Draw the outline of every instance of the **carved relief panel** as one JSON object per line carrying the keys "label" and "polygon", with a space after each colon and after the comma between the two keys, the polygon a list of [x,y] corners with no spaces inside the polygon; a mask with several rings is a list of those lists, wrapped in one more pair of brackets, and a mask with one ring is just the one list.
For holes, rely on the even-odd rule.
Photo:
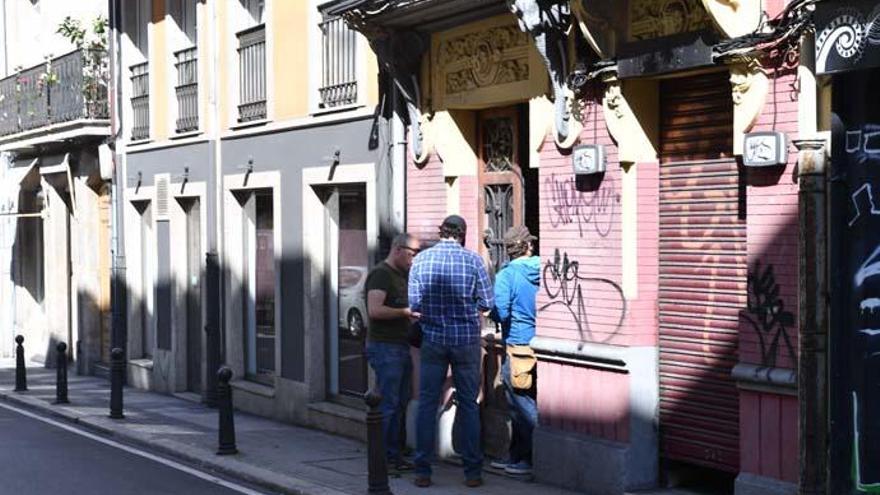
{"label": "carved relief panel", "polygon": [[542,62],[528,34],[521,31],[512,15],[502,15],[483,21],[435,34],[432,40],[432,97],[434,108],[439,110],[447,108],[474,108],[518,101],[542,94],[547,90],[547,75]]}
{"label": "carved relief panel", "polygon": [[630,6],[629,41],[637,41],[654,39],[672,35],[697,31],[713,28],[712,21],[700,0],[630,0]]}

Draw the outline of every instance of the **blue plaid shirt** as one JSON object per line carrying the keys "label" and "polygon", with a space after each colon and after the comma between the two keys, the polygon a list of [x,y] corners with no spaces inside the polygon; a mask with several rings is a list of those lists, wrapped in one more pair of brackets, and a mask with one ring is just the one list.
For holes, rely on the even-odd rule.
{"label": "blue plaid shirt", "polygon": [[421,325],[424,339],[437,344],[453,346],[479,343],[481,336],[480,312],[493,308],[494,296],[487,272],[479,255],[462,247],[458,242],[445,239],[415,257],[409,276],[408,298],[412,311],[421,313]]}

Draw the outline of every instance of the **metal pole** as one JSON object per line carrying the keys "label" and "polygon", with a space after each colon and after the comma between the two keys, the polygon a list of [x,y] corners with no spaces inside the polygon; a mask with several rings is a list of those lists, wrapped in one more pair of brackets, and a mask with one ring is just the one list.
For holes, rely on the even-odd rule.
{"label": "metal pole", "polygon": [[57,352],[56,371],[56,397],[55,404],[68,404],[68,384],[67,373],[68,369],[67,348],[67,344],[63,342],[59,342],[56,347]]}
{"label": "metal pole", "polygon": [[15,379],[16,383],[14,391],[19,392],[28,390],[27,385],[26,372],[23,343],[24,339],[22,335],[15,336],[16,348],[16,360]]}
{"label": "metal pole", "polygon": [[111,354],[111,387],[110,410],[110,418],[115,419],[124,419],[123,408],[123,387],[125,367],[124,352],[122,349],[117,347],[112,349]]}
{"label": "metal pole", "polygon": [[818,139],[806,139],[794,142],[799,151],[798,167],[799,179],[799,347],[798,374],[800,452],[799,495],[818,495],[826,493],[828,454],[828,353],[828,300],[826,198],[826,158],[825,141]]}
{"label": "metal pole", "polygon": [[213,252],[208,252],[206,256],[206,320],[205,324],[206,360],[206,373],[204,403],[210,407],[218,407],[218,375],[216,371],[220,367],[221,359],[220,312],[220,280],[218,256]]}
{"label": "metal pole", "polygon": [[219,405],[218,409],[219,423],[218,435],[219,445],[216,455],[230,455],[238,453],[236,445],[234,423],[232,395],[232,391],[229,383],[232,377],[233,373],[229,367],[223,366],[217,373],[219,382],[218,387]]}
{"label": "metal pole", "polygon": [[381,395],[373,391],[369,391],[363,396],[368,408],[366,418],[368,449],[368,493],[375,494],[391,494],[388,482],[387,462],[382,429],[383,413],[378,409],[382,399]]}

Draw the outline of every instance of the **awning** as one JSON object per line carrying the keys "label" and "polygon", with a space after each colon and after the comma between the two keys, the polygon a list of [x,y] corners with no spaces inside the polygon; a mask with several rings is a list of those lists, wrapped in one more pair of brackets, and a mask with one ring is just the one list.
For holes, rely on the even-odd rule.
{"label": "awning", "polygon": [[46,178],[49,183],[58,190],[69,194],[70,198],[70,207],[71,213],[75,215],[76,209],[75,189],[73,179],[73,174],[70,163],[70,152],[63,155],[54,155],[41,158],[39,171],[41,175]]}
{"label": "awning", "polygon": [[7,168],[0,184],[0,216],[31,216],[36,215],[33,213],[21,213],[19,210],[19,201],[20,193],[23,187],[27,188],[29,182],[33,180],[39,159],[34,159],[30,160],[16,160],[11,168]]}

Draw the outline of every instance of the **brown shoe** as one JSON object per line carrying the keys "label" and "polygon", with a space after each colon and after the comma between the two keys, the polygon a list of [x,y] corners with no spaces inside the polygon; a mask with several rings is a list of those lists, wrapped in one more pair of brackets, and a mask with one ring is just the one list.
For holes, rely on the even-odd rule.
{"label": "brown shoe", "polygon": [[465,485],[470,488],[475,488],[479,487],[483,485],[483,481],[482,478],[475,478],[471,479],[467,479],[465,482]]}
{"label": "brown shoe", "polygon": [[430,477],[418,476],[417,476],[414,481],[415,486],[422,488],[428,487],[432,484],[431,479]]}

